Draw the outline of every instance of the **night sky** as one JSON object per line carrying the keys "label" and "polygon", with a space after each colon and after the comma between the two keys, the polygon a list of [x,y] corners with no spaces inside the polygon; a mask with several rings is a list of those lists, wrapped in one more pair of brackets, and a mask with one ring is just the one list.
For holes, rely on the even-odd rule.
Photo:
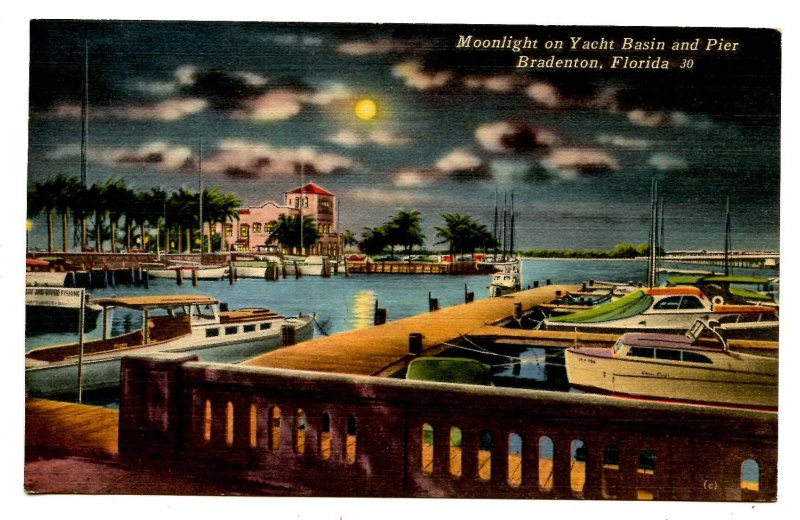
{"label": "night sky", "polygon": [[[779,245],[780,81],[781,39],[778,31],[750,29],[659,28],[194,22],[92,22],[38,21],[31,22],[28,184],[56,173],[79,176],[81,78],[85,44],[89,50],[89,108],[88,183],[122,177],[133,189],[196,187],[201,138],[203,185],[234,192],[248,205],[281,199],[282,193],[299,185],[302,162],[306,181],[313,181],[340,196],[341,228],[356,231],[381,224],[400,209],[421,211],[429,247],[435,247],[434,226],[442,225],[441,213],[467,213],[491,227],[495,204],[514,193],[517,241],[519,248],[610,248],[619,242],[647,242],[651,180],[658,179],[664,201],[666,249],[722,249],[726,197],[731,197],[733,249],[777,249]],[[740,42],[736,52],[606,51],[523,51],[456,48],[461,34],[483,39],[524,38],[570,43],[570,38],[657,41],[723,40]],[[542,70],[514,67],[520,55],[594,58],[605,64],[603,70]],[[612,55],[642,58],[662,56],[672,61],[670,70],[610,68]],[[47,244],[41,219],[30,236],[34,247]],[[690,71],[677,66],[686,56],[695,61]]]}

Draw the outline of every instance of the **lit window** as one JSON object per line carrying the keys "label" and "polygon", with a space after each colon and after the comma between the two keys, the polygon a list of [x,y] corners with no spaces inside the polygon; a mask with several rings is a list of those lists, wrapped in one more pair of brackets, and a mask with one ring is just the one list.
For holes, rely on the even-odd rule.
{"label": "lit window", "polygon": [[262,225],[259,223],[254,223],[253,226],[253,233],[261,233],[262,231]]}
{"label": "lit window", "polygon": [[233,225],[231,224],[225,224],[224,228],[224,232],[226,237],[232,237],[233,235]]}
{"label": "lit window", "polygon": [[245,238],[249,237],[249,233],[250,227],[248,224],[241,224],[239,232],[240,238]]}

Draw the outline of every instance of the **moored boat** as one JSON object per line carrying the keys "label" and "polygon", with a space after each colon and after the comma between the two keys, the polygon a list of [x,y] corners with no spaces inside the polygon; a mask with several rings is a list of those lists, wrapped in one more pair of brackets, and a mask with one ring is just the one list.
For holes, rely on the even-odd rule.
{"label": "moored boat", "polygon": [[[26,310],[25,329],[26,334],[37,334],[58,332],[63,333],[78,332],[79,328],[81,303],[81,295],[86,293],[79,289],[42,286],[26,286],[25,299]],[[83,328],[85,332],[93,330],[97,327],[97,320],[103,308],[88,302],[88,295],[84,295],[84,305]]]}
{"label": "moored boat", "polygon": [[629,332],[657,332],[671,334],[682,334],[698,320],[716,328],[727,339],[735,338],[777,340],[779,324],[777,310],[772,307],[753,305],[714,305],[697,287],[680,286],[676,287],[660,287],[638,290],[614,301],[602,304],[590,309],[543,320],[543,328],[547,330],[558,330],[623,334]]}
{"label": "moored boat", "polygon": [[492,281],[489,287],[490,293],[490,297],[498,297],[517,292],[521,290],[522,284],[521,266],[519,260],[515,263],[504,267],[499,271],[495,272],[492,276]]}
{"label": "moored boat", "polygon": [[146,265],[144,266],[151,278],[164,278],[175,279],[178,275],[178,270],[183,277],[188,279],[196,275],[198,280],[220,280],[228,276],[229,267],[224,265],[209,266],[184,264],[186,265],[174,265],[166,266]]}
{"label": "moored boat", "polygon": [[[290,343],[303,341],[313,336],[314,317],[310,316],[284,317],[266,309],[252,308],[231,311],[219,310],[219,301],[209,296],[197,295],[159,295],[98,299],[93,302],[104,309],[104,316],[109,316],[109,308],[126,308],[142,313],[142,328],[116,337],[109,337],[109,319],[103,319],[103,339],[84,342],[82,361],[83,389],[87,391],[114,388],[119,385],[121,357],[129,354],[170,353],[196,354],[204,361],[236,363]],[[74,343],[33,349],[26,354],[26,392],[32,396],[58,396],[77,393],[80,345]]]}
{"label": "moored boat", "polygon": [[693,334],[676,335],[631,333],[623,335],[612,348],[570,348],[565,351],[565,365],[570,385],[579,389],[641,398],[766,409],[778,409],[778,358],[729,351],[723,342],[699,339]]}

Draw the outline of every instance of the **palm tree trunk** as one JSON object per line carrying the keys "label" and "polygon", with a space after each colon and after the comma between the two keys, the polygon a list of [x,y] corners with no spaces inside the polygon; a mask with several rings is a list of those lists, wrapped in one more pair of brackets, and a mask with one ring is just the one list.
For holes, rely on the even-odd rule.
{"label": "palm tree trunk", "polygon": [[67,236],[68,220],[68,216],[66,211],[61,213],[62,219],[62,251],[67,253]]}
{"label": "palm tree trunk", "polygon": [[101,230],[100,229],[102,224],[99,212],[95,212],[95,251],[102,252]]}
{"label": "palm tree trunk", "polygon": [[87,248],[88,244],[87,229],[87,223],[88,215],[83,215],[81,218],[81,251],[83,251]]}
{"label": "palm tree trunk", "polygon": [[116,253],[117,252],[116,245],[116,239],[117,223],[112,219],[110,223],[110,225],[111,239],[110,237],[111,244],[110,248],[112,253]]}
{"label": "palm tree trunk", "polygon": [[140,226],[141,248],[143,251],[147,252],[147,246],[145,242],[144,223],[140,221]]}
{"label": "palm tree trunk", "polygon": [[133,228],[132,224],[128,218],[126,216],[126,247],[128,252],[130,252],[131,248],[132,240],[132,228]]}
{"label": "palm tree trunk", "polygon": [[53,216],[53,211],[49,209],[47,213],[48,233],[48,251],[51,252],[55,250],[54,241]]}

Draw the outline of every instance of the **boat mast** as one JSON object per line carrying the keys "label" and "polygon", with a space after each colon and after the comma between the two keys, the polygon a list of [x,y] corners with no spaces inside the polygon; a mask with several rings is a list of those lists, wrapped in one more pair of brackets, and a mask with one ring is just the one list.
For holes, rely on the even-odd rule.
{"label": "boat mast", "polygon": [[726,199],[726,214],[725,231],[724,254],[724,273],[726,276],[730,275],[729,259],[731,248],[731,229],[730,206],[730,198],[729,195]]}
{"label": "boat mast", "polygon": [[511,196],[511,205],[510,228],[510,246],[509,244],[510,255],[513,259],[514,253],[514,230],[515,226],[514,219],[514,194],[512,189]]}
{"label": "boat mast", "polygon": [[504,192],[504,204],[502,218],[502,261],[506,261],[506,249],[507,241],[506,243],[507,235],[507,213],[506,206],[507,200],[507,196]]}
{"label": "boat mast", "polygon": [[301,161],[301,184],[300,189],[299,212],[300,241],[300,245],[299,252],[302,257],[304,250],[304,241],[303,230],[304,226],[303,217],[303,213],[304,199],[303,194],[304,172],[304,165]]}
{"label": "boat mast", "polygon": [[202,266],[202,260],[204,241],[203,216],[203,196],[202,173],[202,135],[199,139],[198,164],[198,182],[199,204],[199,219],[200,241],[200,262]]}
{"label": "boat mast", "polygon": [[496,187],[495,192],[495,199],[494,218],[493,227],[494,249],[494,261],[497,261],[498,249],[498,243],[499,245],[498,236],[498,192]]}
{"label": "boat mast", "polygon": [[[83,74],[81,104],[81,133],[80,156],[80,180],[83,187],[85,188],[87,184],[87,165],[86,152],[88,137],[88,93],[89,89],[88,82],[88,40],[85,40],[83,67]],[[87,217],[84,213],[81,220],[81,251],[85,250],[87,246]]]}
{"label": "boat mast", "polygon": [[657,285],[657,262],[658,234],[658,214],[657,195],[658,191],[657,182],[654,178],[652,182],[651,193],[651,218],[649,234],[649,248],[648,275],[648,286],[652,288]]}

